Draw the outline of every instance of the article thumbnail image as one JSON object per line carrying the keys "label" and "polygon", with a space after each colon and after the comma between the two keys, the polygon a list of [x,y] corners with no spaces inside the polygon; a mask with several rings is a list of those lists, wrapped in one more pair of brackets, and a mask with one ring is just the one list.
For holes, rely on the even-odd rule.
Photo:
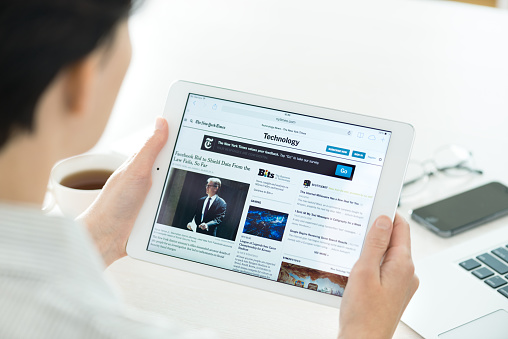
{"label": "article thumbnail image", "polygon": [[292,285],[338,296],[342,296],[348,279],[347,277],[327,272],[298,265],[285,262],[282,262],[277,281]]}
{"label": "article thumbnail image", "polygon": [[[172,169],[168,180],[157,220],[161,224],[185,230],[228,240],[234,241],[236,237],[250,184],[235,181],[215,175],[209,175],[178,169]],[[207,223],[209,230],[199,228],[200,223]],[[210,196],[215,196],[214,201],[208,204]],[[215,182],[220,179],[220,186]]]}
{"label": "article thumbnail image", "polygon": [[252,206],[250,205],[244,226],[243,233],[258,236],[269,239],[281,241],[284,233],[288,218],[288,214]]}

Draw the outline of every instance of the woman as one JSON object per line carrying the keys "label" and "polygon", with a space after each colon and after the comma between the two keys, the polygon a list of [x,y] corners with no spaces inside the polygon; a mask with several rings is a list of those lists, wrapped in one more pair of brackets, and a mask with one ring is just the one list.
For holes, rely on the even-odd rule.
{"label": "woman", "polygon": [[[169,135],[166,120],[158,117],[155,130],[142,149],[119,168],[108,181],[101,194],[91,207],[75,221],[46,216],[40,212],[50,171],[54,163],[60,159],[86,151],[96,143],[104,128],[130,60],[131,49],[127,26],[127,18],[131,5],[129,0],[3,0],[0,5],[0,98],[2,106],[0,113],[0,266],[0,338],[41,337],[56,338],[207,337],[209,332],[182,333],[168,322],[153,324],[142,322],[139,316],[132,317],[103,279],[101,272],[105,266],[126,255],[125,245],[138,212],[151,184],[150,168]],[[411,258],[408,224],[397,216],[393,224],[388,217],[379,217],[367,237],[362,255],[352,271],[342,304],[339,338],[387,338],[392,336],[402,313],[418,285]]]}

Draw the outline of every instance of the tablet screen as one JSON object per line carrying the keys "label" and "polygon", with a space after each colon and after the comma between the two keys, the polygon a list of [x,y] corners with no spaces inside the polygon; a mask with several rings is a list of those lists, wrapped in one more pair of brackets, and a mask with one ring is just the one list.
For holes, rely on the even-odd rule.
{"label": "tablet screen", "polygon": [[190,93],[188,99],[147,247],[150,251],[334,295],[342,296],[350,271],[360,255],[391,134],[387,131],[236,102]]}

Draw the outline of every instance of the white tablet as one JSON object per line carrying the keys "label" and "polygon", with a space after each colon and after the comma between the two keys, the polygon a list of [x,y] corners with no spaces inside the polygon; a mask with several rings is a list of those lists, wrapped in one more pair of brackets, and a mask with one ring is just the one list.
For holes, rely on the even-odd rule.
{"label": "white tablet", "polygon": [[414,135],[412,126],[404,123],[181,81],[171,86],[164,114],[170,125],[170,137],[157,159],[152,171],[153,184],[128,241],[127,252],[131,257],[191,272],[332,306],[339,306],[351,269],[359,257],[367,231],[376,217],[382,214],[394,217]]}

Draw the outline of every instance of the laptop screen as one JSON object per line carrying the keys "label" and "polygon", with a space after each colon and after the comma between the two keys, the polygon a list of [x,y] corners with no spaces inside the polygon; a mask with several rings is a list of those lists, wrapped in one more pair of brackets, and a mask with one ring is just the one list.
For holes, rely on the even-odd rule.
{"label": "laptop screen", "polygon": [[280,282],[320,292],[342,296],[351,269],[361,252],[391,133],[387,131],[236,102],[190,93],[188,99],[147,248],[150,251]]}

